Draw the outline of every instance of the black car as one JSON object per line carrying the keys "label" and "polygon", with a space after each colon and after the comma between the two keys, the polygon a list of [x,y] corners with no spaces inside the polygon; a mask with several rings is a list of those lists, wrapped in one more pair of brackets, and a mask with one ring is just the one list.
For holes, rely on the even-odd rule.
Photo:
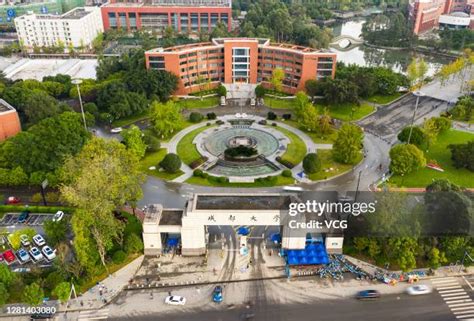
{"label": "black car", "polygon": [[30,320],[44,320],[53,319],[54,317],[54,313],[35,313],[30,316]]}
{"label": "black car", "polygon": [[357,293],[356,298],[361,300],[364,299],[376,299],[380,297],[380,292],[376,290],[365,290]]}

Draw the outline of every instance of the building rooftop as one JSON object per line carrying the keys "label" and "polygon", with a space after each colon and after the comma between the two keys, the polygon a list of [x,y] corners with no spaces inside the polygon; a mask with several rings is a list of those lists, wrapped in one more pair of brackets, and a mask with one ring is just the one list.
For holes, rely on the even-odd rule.
{"label": "building rooftop", "polygon": [[90,11],[87,11],[83,8],[76,8],[68,12],[63,15],[62,16],[63,19],[80,19],[91,13]]}
{"label": "building rooftop", "polygon": [[15,19],[28,19],[29,16],[33,16],[37,19],[42,20],[53,20],[51,19],[60,20],[66,19],[73,20],[78,20],[88,15],[92,12],[91,10],[87,10],[83,7],[77,7],[61,15],[49,14],[29,14],[21,16]]}
{"label": "building rooftop", "polygon": [[6,100],[0,99],[0,113],[11,111],[13,110],[14,112],[15,108],[5,101]]}
{"label": "building rooftop", "polygon": [[159,225],[181,225],[182,223],[183,210],[177,209],[163,209],[159,223]]}
{"label": "building rooftop", "polygon": [[196,195],[195,208],[197,210],[283,210],[288,209],[289,205],[291,202],[291,195],[231,195],[213,194],[215,195]]}
{"label": "building rooftop", "polygon": [[161,211],[162,213],[163,209],[162,205],[158,204],[152,204],[145,210],[145,214],[144,223],[157,223],[161,216]]}

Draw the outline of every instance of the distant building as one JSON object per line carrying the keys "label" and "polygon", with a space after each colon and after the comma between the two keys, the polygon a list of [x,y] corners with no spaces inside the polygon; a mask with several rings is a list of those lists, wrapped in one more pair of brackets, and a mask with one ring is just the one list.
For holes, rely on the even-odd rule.
{"label": "distant building", "polygon": [[99,7],[78,7],[62,15],[56,15],[28,14],[15,19],[15,24],[19,40],[22,41],[24,46],[29,49],[35,46],[42,47],[48,47],[55,46],[61,41],[66,48],[70,45],[76,48],[81,46],[90,47],[92,42],[99,34],[103,32],[103,26]]}
{"label": "distant building", "polygon": [[162,31],[168,26],[173,28],[176,32],[189,33],[197,33],[201,31],[209,32],[220,22],[226,25],[229,31],[231,30],[232,8],[232,4],[231,0],[135,0],[127,1],[109,0],[111,1],[101,7],[104,26],[105,30],[122,28],[131,31],[139,29],[145,29],[155,31]]}
{"label": "distant building", "polygon": [[12,106],[2,99],[0,99],[0,142],[10,137],[15,135],[21,131],[21,127],[19,117],[17,111]]}
{"label": "distant building", "polygon": [[[473,29],[474,29],[474,0],[411,0],[409,4],[409,17],[413,27],[413,33],[418,35],[436,28],[447,28],[458,29],[467,27]],[[466,23],[468,19],[470,23]]]}
{"label": "distant building", "polygon": [[210,81],[211,86],[215,86],[221,83],[238,87],[245,87],[245,85],[255,85],[261,83],[265,86],[270,86],[269,81],[275,68],[280,68],[286,73],[283,82],[283,91],[290,93],[294,93],[300,90],[304,90],[304,85],[307,79],[321,79],[327,77],[334,77],[336,66],[336,54],[322,50],[288,44],[272,43],[267,39],[245,38],[220,38],[204,43],[200,43],[164,48],[158,48],[145,52],[147,68],[162,70],[166,70],[178,76],[179,80],[179,86],[176,94],[182,95],[201,90],[202,81]]}

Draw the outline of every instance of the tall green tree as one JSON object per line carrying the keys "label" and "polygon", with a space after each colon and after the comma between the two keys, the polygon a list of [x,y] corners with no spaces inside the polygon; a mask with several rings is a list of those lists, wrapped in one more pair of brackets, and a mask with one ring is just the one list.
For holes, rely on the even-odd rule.
{"label": "tall green tree", "polygon": [[23,301],[28,304],[32,306],[37,306],[41,304],[43,300],[44,296],[44,292],[38,283],[32,283],[24,288],[23,293]]}
{"label": "tall green tree", "polygon": [[56,296],[59,300],[62,303],[66,303],[69,298],[71,290],[71,284],[68,282],[61,282],[56,286],[52,292],[52,294]]}
{"label": "tall green tree", "polygon": [[360,127],[355,125],[346,123],[342,126],[338,132],[337,137],[333,145],[332,154],[335,161],[345,164],[355,164],[359,160],[361,156],[361,152],[363,145],[363,133]]}
{"label": "tall green tree", "polygon": [[136,125],[132,125],[127,129],[122,132],[123,141],[128,150],[132,152],[136,156],[140,159],[144,157],[147,147],[143,139],[143,135],[140,129]]}
{"label": "tall green tree", "polygon": [[274,90],[279,91],[283,90],[282,89],[282,83],[285,76],[283,69],[279,68],[275,68],[274,70],[273,68],[272,75],[270,81],[271,84]]}
{"label": "tall green tree", "polygon": [[183,119],[180,108],[177,104],[172,101],[168,101],[167,103],[152,102],[150,116],[153,126],[156,133],[163,138],[165,137],[169,137],[176,132],[181,128],[183,123]]}
{"label": "tall green tree", "polygon": [[390,171],[397,175],[405,175],[410,173],[425,166],[426,164],[426,160],[422,151],[418,149],[419,148],[412,144],[401,144],[393,147],[390,151]]}

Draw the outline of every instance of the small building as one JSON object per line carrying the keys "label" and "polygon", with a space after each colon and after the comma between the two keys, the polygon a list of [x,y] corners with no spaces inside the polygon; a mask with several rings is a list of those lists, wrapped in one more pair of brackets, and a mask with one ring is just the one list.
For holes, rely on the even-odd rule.
{"label": "small building", "polygon": [[34,46],[41,47],[52,47],[62,43],[66,50],[70,46],[77,48],[91,48],[92,42],[99,34],[103,32],[103,26],[101,12],[99,7],[78,7],[62,15],[42,14],[28,14],[14,19],[19,40],[26,48],[31,50]]}
{"label": "small building", "polygon": [[21,131],[21,126],[18,114],[14,107],[13,107],[8,103],[2,99],[0,99],[0,142],[10,137],[15,135]]}
{"label": "small building", "polygon": [[454,12],[454,13],[446,15],[441,15],[439,18],[439,29],[443,30],[446,29],[456,30],[463,29],[467,29],[469,28],[471,23],[471,19],[470,15],[464,12]]}

